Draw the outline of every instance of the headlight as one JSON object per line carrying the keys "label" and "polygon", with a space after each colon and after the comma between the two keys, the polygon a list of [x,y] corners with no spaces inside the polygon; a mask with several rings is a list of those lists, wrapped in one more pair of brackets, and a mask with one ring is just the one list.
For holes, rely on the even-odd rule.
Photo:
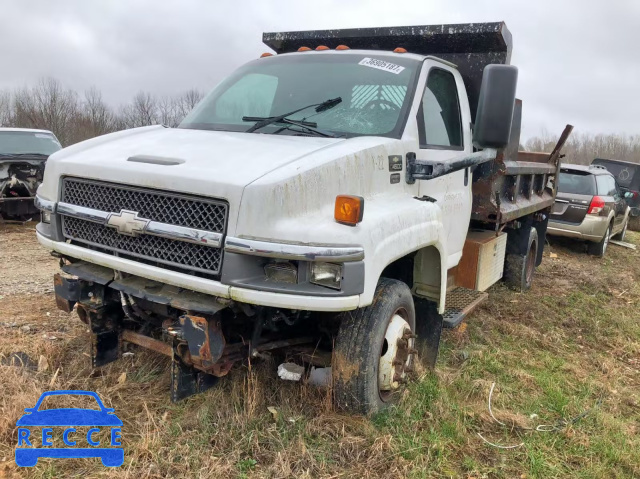
{"label": "headlight", "polygon": [[264,266],[264,270],[267,280],[279,282],[291,283],[296,284],[297,282],[297,266],[291,262],[283,261],[278,261],[274,262],[270,262]]}
{"label": "headlight", "polygon": [[317,262],[312,262],[310,269],[310,282],[318,285],[340,290],[341,289],[342,271],[342,265],[336,264]]}
{"label": "headlight", "polygon": [[41,213],[41,222],[49,224],[51,219],[51,213],[48,211],[42,210]]}

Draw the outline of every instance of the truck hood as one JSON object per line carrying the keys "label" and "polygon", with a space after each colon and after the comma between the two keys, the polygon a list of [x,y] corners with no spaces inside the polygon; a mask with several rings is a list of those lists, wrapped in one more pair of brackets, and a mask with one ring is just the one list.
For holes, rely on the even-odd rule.
{"label": "truck hood", "polygon": [[[373,137],[349,139],[319,138],[314,137],[164,128],[160,126],[133,129],[103,136],[68,147],[50,156],[46,167],[44,181],[38,192],[41,197],[51,200],[59,199],[59,178],[63,176],[73,176],[193,194],[225,199],[229,202],[229,233],[233,230],[244,188],[264,176],[289,164],[313,155],[317,158],[317,153],[322,150],[321,157],[329,161],[350,152],[357,153],[366,145],[378,144],[386,139]],[[131,161],[132,157],[142,157],[142,161]]]}
{"label": "truck hood", "polygon": [[[68,175],[163,189],[197,193],[209,196],[227,197],[229,188],[243,187],[267,173],[297,159],[343,140],[335,139],[270,135],[198,130],[172,129],[158,126],[130,130],[87,141],[63,150],[51,156],[47,165],[46,182],[48,177]],[[130,161],[131,157],[142,157],[142,161]]]}

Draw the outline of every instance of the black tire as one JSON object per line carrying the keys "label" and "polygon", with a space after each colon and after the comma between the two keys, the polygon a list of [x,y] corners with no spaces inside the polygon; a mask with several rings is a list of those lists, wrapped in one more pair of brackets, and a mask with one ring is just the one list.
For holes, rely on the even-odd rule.
{"label": "black tire", "polygon": [[635,231],[640,232],[640,216],[629,216],[628,223],[629,228],[631,231]]}
{"label": "black tire", "polygon": [[629,223],[629,219],[628,217],[625,221],[623,228],[621,232],[613,236],[612,235],[612,239],[619,241],[624,241],[628,227]]}
{"label": "black tire", "polygon": [[333,358],[333,384],[334,400],[339,408],[357,414],[369,415],[380,411],[397,401],[400,396],[398,392],[381,393],[378,383],[378,372],[380,359],[385,339],[385,334],[391,318],[397,313],[405,320],[415,332],[415,308],[410,288],[404,283],[395,279],[381,278],[377,286],[372,304],[364,308],[349,312],[344,314],[335,343]]}
{"label": "black tire", "polygon": [[538,236],[536,228],[531,227],[525,255],[513,254],[507,254],[505,258],[504,273],[504,280],[508,287],[516,291],[524,292],[530,289],[533,279],[533,275],[535,270],[538,251]]}
{"label": "black tire", "polygon": [[610,224],[605,234],[600,242],[596,243],[590,242],[587,247],[589,254],[598,257],[604,257],[608,246],[611,233],[612,229],[612,225]]}

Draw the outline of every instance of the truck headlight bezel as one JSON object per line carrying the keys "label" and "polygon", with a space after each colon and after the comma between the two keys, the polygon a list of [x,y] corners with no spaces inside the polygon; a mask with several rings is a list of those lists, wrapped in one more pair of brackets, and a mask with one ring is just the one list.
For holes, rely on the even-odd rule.
{"label": "truck headlight bezel", "polygon": [[276,261],[271,261],[264,265],[264,272],[266,280],[280,283],[297,284],[298,282],[298,265],[293,262],[280,260],[274,260]]}
{"label": "truck headlight bezel", "polygon": [[341,264],[321,262],[310,262],[309,279],[310,283],[337,290],[342,290],[343,269],[343,265]]}

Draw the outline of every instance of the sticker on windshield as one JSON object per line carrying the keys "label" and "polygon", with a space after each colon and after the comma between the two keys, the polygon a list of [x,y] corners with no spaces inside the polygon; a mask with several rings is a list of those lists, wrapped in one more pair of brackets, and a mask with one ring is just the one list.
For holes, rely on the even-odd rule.
{"label": "sticker on windshield", "polygon": [[392,73],[397,74],[401,73],[405,68],[405,67],[381,60],[380,60],[367,57],[359,62],[359,65],[367,66]]}

